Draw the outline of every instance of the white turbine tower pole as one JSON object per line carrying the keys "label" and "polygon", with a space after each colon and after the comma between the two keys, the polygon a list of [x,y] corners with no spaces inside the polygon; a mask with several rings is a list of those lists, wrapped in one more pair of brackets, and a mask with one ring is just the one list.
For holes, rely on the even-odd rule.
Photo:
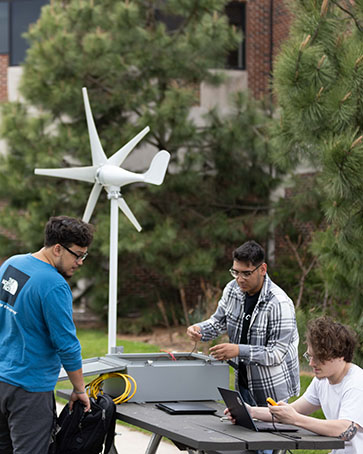
{"label": "white turbine tower pole", "polygon": [[110,199],[110,251],[109,259],[110,263],[109,276],[109,302],[108,325],[108,353],[111,354],[113,349],[116,348],[117,320],[117,292],[118,270],[118,217],[119,213],[118,200],[119,193],[118,188],[112,188],[108,196]]}
{"label": "white turbine tower pole", "polygon": [[164,150],[159,151],[154,157],[148,170],[142,174],[131,172],[119,167],[133,149],[149,131],[149,127],[145,128],[131,140],[108,159],[104,153],[93,118],[86,88],[82,88],[92,156],[92,166],[56,169],[35,169],[35,174],[86,181],[94,184],[87,203],[83,217],[84,222],[89,222],[102,189],[106,190],[110,204],[110,235],[109,274],[109,302],[108,325],[108,354],[116,353],[117,313],[118,247],[118,224],[119,208],[139,232],[141,227],[120,192],[121,187],[136,182],[141,182],[159,185],[163,182],[171,154]]}

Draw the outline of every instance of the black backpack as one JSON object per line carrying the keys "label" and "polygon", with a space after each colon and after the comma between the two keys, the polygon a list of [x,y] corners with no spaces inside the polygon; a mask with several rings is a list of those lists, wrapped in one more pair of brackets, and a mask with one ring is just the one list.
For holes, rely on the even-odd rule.
{"label": "black backpack", "polygon": [[[115,404],[110,396],[106,394],[101,394],[95,399],[90,397],[91,407],[91,412],[84,412],[84,407],[80,401],[74,401],[72,412],[69,411],[69,404],[66,404],[62,410],[57,420],[58,429],[55,438],[54,449],[49,451],[58,454],[99,454],[101,453],[108,454],[113,445],[115,432],[116,416],[116,408]],[[114,448],[113,452],[117,452]]]}

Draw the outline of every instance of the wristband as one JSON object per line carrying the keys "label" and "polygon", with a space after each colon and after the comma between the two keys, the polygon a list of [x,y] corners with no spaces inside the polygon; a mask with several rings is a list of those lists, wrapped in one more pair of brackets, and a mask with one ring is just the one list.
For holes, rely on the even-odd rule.
{"label": "wristband", "polygon": [[77,391],[73,390],[73,393],[80,395],[81,394],[86,394],[86,391]]}

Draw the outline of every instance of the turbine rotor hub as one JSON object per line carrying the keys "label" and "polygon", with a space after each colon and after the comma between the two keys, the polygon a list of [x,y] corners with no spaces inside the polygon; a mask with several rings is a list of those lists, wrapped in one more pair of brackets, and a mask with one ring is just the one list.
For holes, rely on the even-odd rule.
{"label": "turbine rotor hub", "polygon": [[114,199],[124,198],[123,197],[121,193],[119,188],[117,187],[112,186],[108,188],[107,189],[107,197],[109,200]]}

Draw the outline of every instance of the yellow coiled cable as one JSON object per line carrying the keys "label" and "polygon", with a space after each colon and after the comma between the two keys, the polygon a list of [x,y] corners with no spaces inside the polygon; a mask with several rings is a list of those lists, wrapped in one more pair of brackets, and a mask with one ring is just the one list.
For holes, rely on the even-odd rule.
{"label": "yellow coiled cable", "polygon": [[[125,389],[123,393],[117,397],[113,398],[114,404],[120,404],[126,402],[132,398],[136,392],[137,388],[136,381],[130,375],[124,374],[117,372],[112,372],[101,375],[86,385],[86,390],[89,397],[97,398],[97,396],[100,392],[103,393],[102,386],[103,382],[107,379],[111,378],[118,377],[123,379],[125,383]],[[132,383],[134,388],[132,392]]]}

